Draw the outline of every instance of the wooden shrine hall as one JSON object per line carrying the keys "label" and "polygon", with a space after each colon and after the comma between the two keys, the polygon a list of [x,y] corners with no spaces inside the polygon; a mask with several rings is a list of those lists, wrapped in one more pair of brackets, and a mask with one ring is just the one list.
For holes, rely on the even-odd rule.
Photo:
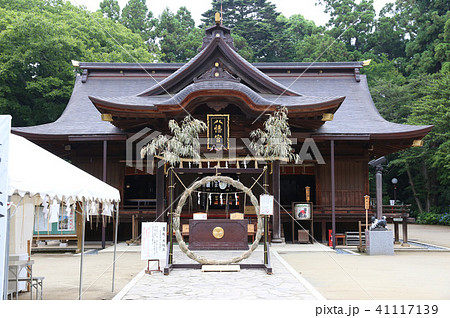
{"label": "wooden shrine hall", "polygon": [[[365,75],[360,74],[363,62],[295,63],[250,63],[240,56],[233,44],[229,28],[218,24],[207,29],[200,52],[186,64],[141,63],[79,63],[82,74],[76,77],[72,95],[64,112],[55,122],[36,126],[13,128],[13,133],[23,136],[113,186],[121,191],[119,239],[126,240],[138,237],[142,221],[167,220],[168,205],[170,192],[168,166],[155,161],[141,160],[139,149],[160,133],[170,135],[168,123],[171,119],[181,122],[188,114],[205,122],[209,127],[202,137],[200,164],[187,160],[173,170],[177,176],[173,182],[175,199],[198,178],[219,173],[240,181],[252,190],[257,197],[266,190],[274,196],[275,206],[269,230],[272,242],[299,241],[298,230],[305,229],[319,241],[326,242],[334,215],[337,234],[356,230],[358,222],[365,220],[364,195],[370,194],[368,161],[407,148],[418,142],[431,130],[433,126],[415,126],[391,123],[381,117],[372,100]],[[267,163],[253,155],[250,146],[250,132],[263,126],[268,114],[280,108],[286,106],[295,150],[304,155],[302,164],[277,160]],[[196,212],[207,213],[209,219],[228,219],[232,213],[240,213],[253,225],[257,217],[247,197],[227,184],[215,182],[202,185],[201,194],[192,196],[185,206],[181,218],[183,224],[188,224]],[[105,223],[99,232],[96,219],[92,217],[93,226],[87,228],[87,240],[103,240],[112,238],[112,224]],[[296,203],[311,203],[312,213],[303,219],[294,213]],[[265,177],[259,178],[263,171],[268,171]]]}

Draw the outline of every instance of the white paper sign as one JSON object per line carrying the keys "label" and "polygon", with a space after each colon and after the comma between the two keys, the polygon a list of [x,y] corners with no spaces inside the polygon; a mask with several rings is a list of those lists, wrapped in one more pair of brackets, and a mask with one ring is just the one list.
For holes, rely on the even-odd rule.
{"label": "white paper sign", "polygon": [[5,256],[6,246],[7,219],[8,195],[8,170],[9,148],[9,144],[11,121],[11,116],[7,115],[0,115],[0,299],[2,299],[5,285],[5,280],[7,268],[5,268],[5,262],[6,254]]}
{"label": "white paper sign", "polygon": [[266,194],[261,194],[260,197],[260,215],[273,215],[274,205],[274,199],[272,195]]}
{"label": "white paper sign", "polygon": [[205,213],[193,213],[193,219],[196,220],[207,220],[207,214]]}
{"label": "white paper sign", "polygon": [[157,259],[161,260],[166,258],[167,248],[167,224],[164,222],[142,222],[141,247],[141,260]]}

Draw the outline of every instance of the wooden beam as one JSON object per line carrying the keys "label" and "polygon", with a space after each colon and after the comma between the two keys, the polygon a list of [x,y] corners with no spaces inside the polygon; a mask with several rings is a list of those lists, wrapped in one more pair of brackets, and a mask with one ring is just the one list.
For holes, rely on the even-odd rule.
{"label": "wooden beam", "polygon": [[336,240],[335,236],[336,232],[336,221],[335,200],[335,147],[334,140],[331,140],[331,193],[332,215],[332,241],[333,250],[336,246]]}
{"label": "wooden beam", "polygon": [[[107,140],[103,140],[103,166],[102,181],[106,183],[107,177]],[[101,217],[102,221],[102,249],[105,249],[106,245],[106,223],[104,219],[104,218],[103,214]]]}
{"label": "wooden beam", "polygon": [[280,212],[280,161],[277,160],[273,162],[272,167],[273,167],[272,178],[274,202],[274,211],[272,223],[273,231],[272,242],[277,243],[282,243],[281,233]]}
{"label": "wooden beam", "polygon": [[157,162],[156,175],[156,217],[159,222],[164,222],[165,220],[164,209],[164,194],[165,190],[164,183],[164,165],[161,160],[160,162]]}

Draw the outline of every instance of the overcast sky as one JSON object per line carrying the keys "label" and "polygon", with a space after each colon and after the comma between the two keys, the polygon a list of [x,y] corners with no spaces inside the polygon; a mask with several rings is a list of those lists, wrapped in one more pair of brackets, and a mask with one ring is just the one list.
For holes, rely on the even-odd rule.
{"label": "overcast sky", "polygon": [[[318,25],[324,25],[328,20],[328,16],[323,11],[323,7],[315,5],[316,0],[270,0],[270,2],[276,5],[278,11],[282,13],[287,17],[300,13],[308,19],[314,21]],[[197,25],[200,24],[201,14],[210,8],[212,1],[210,0],[192,0],[188,1],[184,0],[147,0],[147,6],[153,13],[156,17],[160,15],[164,8],[168,7],[172,12],[176,12],[181,6],[186,6],[188,10],[192,13],[194,19]],[[96,11],[99,7],[100,0],[69,0],[75,5],[84,5],[91,11]],[[374,3],[377,14],[386,2],[392,2],[395,0],[375,0]],[[118,0],[121,10],[129,0]]]}

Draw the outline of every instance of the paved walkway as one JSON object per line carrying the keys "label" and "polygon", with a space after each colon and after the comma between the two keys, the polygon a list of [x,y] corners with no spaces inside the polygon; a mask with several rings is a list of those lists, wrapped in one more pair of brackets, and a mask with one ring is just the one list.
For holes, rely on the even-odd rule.
{"label": "paved walkway", "polygon": [[[144,270],[113,299],[134,300],[261,300],[265,299],[276,300],[307,300],[324,299],[316,290],[297,273],[274,251],[271,258],[273,274],[269,276],[263,269],[243,269],[239,272],[203,272],[198,269],[174,269],[167,277],[161,273],[144,274]],[[229,259],[242,253],[241,251],[234,252],[204,251],[197,251],[197,255],[202,255],[210,259]],[[261,245],[244,263],[263,263],[263,249]],[[191,260],[175,246],[174,251],[174,263],[196,263]]]}

